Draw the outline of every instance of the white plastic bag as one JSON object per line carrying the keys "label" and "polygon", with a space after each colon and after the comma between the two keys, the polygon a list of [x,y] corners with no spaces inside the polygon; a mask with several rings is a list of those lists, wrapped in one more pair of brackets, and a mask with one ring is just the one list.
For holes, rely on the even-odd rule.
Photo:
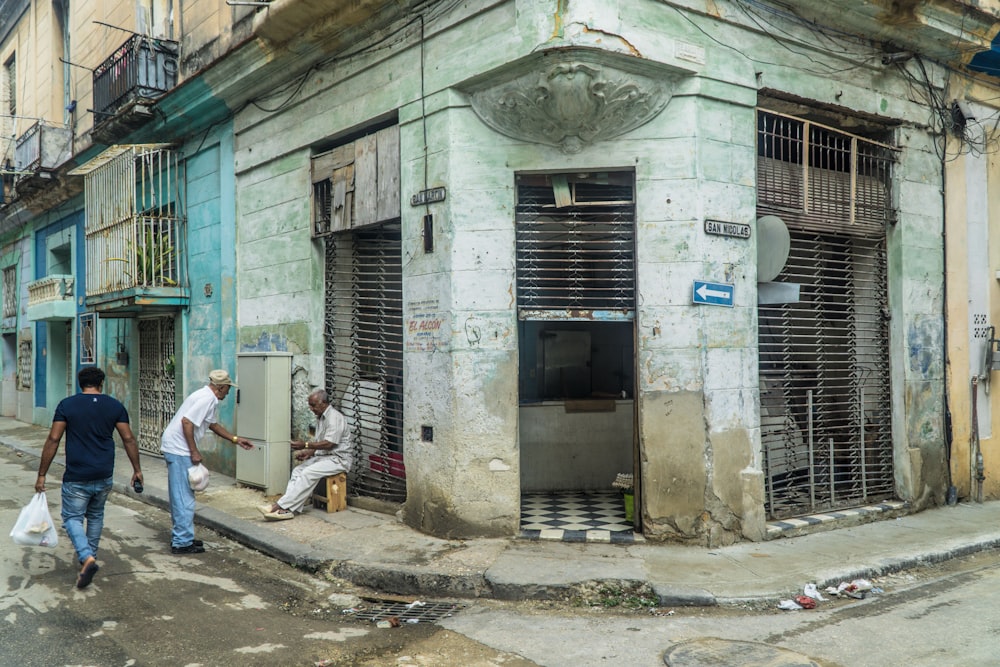
{"label": "white plastic bag", "polygon": [[827,601],[819,592],[815,583],[807,583],[804,587],[804,595],[805,595],[817,601]]}
{"label": "white plastic bag", "polygon": [[188,479],[190,487],[194,491],[203,491],[209,485],[209,470],[203,464],[199,464],[192,466],[188,469]]}
{"label": "white plastic bag", "polygon": [[49,511],[45,492],[35,494],[31,501],[22,510],[10,534],[16,544],[27,546],[56,547],[58,543],[58,536]]}

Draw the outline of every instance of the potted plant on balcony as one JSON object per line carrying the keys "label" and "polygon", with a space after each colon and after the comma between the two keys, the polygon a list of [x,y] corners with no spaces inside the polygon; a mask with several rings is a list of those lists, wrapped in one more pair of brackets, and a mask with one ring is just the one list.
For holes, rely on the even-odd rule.
{"label": "potted plant on balcony", "polygon": [[[174,254],[175,249],[168,236],[150,227],[145,227],[142,231],[138,243],[128,242],[128,252],[134,256],[136,270],[134,276],[128,269],[124,272],[127,277],[133,280],[133,285],[176,286],[176,281],[171,277]],[[109,261],[129,262],[129,258],[109,258]]]}

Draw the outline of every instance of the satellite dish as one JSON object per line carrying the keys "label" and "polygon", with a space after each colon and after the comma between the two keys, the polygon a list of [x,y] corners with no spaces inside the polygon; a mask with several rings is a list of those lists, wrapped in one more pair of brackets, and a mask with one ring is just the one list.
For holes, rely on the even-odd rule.
{"label": "satellite dish", "polygon": [[774,280],[780,273],[788,259],[790,247],[790,235],[787,227],[780,217],[772,215],[761,216],[757,221],[757,242],[758,282],[769,282]]}

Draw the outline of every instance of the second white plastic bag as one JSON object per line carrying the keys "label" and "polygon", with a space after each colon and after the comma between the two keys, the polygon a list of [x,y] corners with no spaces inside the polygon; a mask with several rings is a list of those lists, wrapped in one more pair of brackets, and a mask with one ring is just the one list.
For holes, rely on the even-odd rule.
{"label": "second white plastic bag", "polygon": [[191,489],[195,491],[203,491],[209,485],[209,470],[203,464],[199,464],[192,466],[188,469],[188,479]]}

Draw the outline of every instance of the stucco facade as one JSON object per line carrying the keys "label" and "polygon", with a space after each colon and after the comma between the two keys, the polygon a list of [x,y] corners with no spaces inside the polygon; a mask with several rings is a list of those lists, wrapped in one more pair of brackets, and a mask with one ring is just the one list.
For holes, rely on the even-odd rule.
{"label": "stucco facade", "polygon": [[[311,386],[318,384],[321,331],[314,320],[322,305],[321,247],[309,237],[309,210],[301,192],[312,150],[396,113],[400,129],[405,322],[433,314],[441,323],[428,351],[407,337],[405,364],[406,521],[429,532],[442,535],[509,534],[516,532],[525,454],[519,443],[518,317],[515,302],[514,186],[517,173],[629,170],[635,177],[637,286],[634,425],[644,532],[649,536],[715,544],[762,537],[764,480],[760,450],[757,335],[756,239],[714,238],[703,231],[706,218],[753,225],[756,217],[756,109],[765,98],[797,103],[832,123],[879,126],[901,148],[894,172],[899,222],[887,230],[895,494],[920,506],[942,500],[946,484],[943,451],[943,282],[941,278],[941,172],[924,106],[909,99],[909,82],[890,67],[857,65],[838,75],[840,58],[808,46],[810,31],[803,23],[782,23],[792,50],[752,28],[732,7],[715,18],[657,3],[481,3],[425,16],[423,42],[403,29],[393,45],[331,60],[303,81],[296,103],[276,114],[249,107],[234,120],[239,221],[241,347],[256,346],[261,339],[295,352]],[[598,142],[573,137],[572,146],[497,132],[502,121],[476,113],[475,96],[493,86],[558,77],[553,67],[589,65],[631,81],[653,81],[670,89],[664,109],[633,130]],[[692,282],[704,278],[735,285],[732,309],[692,305]],[[434,187],[447,188],[446,200],[425,206],[406,206],[409,196]],[[433,214],[434,250],[424,252],[422,217]],[[873,55],[868,45],[846,50],[842,57],[862,64]],[[433,442],[422,440],[421,426],[433,426]],[[283,285],[272,280],[279,272],[296,277]],[[266,245],[257,240],[262,227],[270,232]]]}

